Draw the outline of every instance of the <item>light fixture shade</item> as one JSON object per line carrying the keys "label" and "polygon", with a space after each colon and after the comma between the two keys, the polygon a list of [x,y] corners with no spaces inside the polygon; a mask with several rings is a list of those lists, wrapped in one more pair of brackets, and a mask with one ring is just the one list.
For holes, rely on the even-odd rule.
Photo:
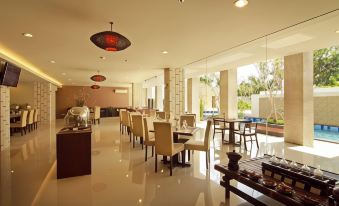
{"label": "light fixture shade", "polygon": [[100,86],[98,85],[93,85],[92,84],[91,89],[100,89]]}
{"label": "light fixture shade", "polygon": [[106,77],[102,75],[96,74],[98,75],[92,75],[94,76],[90,77],[90,79],[96,82],[101,82],[106,80]]}

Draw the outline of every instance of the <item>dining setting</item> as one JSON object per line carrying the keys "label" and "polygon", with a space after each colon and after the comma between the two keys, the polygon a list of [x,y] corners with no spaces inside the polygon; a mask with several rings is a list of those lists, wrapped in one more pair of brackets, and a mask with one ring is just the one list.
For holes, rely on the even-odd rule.
{"label": "dining setting", "polygon": [[39,110],[35,108],[31,108],[31,106],[27,105],[13,105],[15,104],[11,105],[10,114],[10,133],[12,137],[16,132],[20,132],[22,136],[28,132],[32,132],[34,130],[38,129],[38,118]]}

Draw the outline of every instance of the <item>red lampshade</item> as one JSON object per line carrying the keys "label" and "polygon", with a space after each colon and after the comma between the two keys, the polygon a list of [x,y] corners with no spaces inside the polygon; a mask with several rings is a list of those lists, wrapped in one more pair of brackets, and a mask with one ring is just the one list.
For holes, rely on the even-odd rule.
{"label": "red lampshade", "polygon": [[111,26],[111,31],[106,31],[97,33],[91,36],[90,39],[95,45],[107,51],[118,51],[123,50],[130,46],[132,44],[131,43],[127,38],[120,34],[112,31],[112,28],[113,22],[110,22]]}
{"label": "red lampshade", "polygon": [[98,85],[92,85],[91,88],[94,89],[99,89],[101,87]]}
{"label": "red lampshade", "polygon": [[106,80],[106,77],[102,75],[96,74],[98,75],[92,75],[94,76],[90,77],[90,79],[96,82],[101,82]]}

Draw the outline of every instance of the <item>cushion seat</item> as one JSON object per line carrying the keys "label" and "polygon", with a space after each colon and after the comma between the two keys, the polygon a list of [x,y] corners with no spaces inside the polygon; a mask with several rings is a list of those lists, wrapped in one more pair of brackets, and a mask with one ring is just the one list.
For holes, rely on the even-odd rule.
{"label": "cushion seat", "polygon": [[184,150],[185,149],[184,144],[180,143],[173,143],[173,153],[171,155],[177,154],[178,153]]}
{"label": "cushion seat", "polygon": [[204,144],[205,143],[201,141],[197,141],[192,139],[185,143],[185,149],[188,150],[192,150],[205,151],[206,149]]}

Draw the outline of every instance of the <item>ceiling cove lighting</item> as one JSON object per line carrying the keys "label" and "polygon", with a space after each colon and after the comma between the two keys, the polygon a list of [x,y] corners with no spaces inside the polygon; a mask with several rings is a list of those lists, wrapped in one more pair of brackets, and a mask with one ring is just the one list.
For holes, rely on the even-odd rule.
{"label": "ceiling cove lighting", "polygon": [[25,37],[32,38],[34,36],[32,34],[28,33],[23,33],[21,34]]}
{"label": "ceiling cove lighting", "polygon": [[235,6],[239,8],[242,8],[246,6],[247,4],[248,6],[248,0],[236,0],[234,3]]}
{"label": "ceiling cove lighting", "polygon": [[11,62],[24,69],[30,72],[47,81],[59,87],[62,87],[62,83],[43,72],[38,68],[33,65],[23,58],[12,52],[12,51],[5,47],[0,43],[0,57],[5,60]]}
{"label": "ceiling cove lighting", "polygon": [[99,70],[98,73],[98,74],[91,76],[90,79],[96,82],[102,82],[106,80],[106,77],[102,75],[99,74]]}
{"label": "ceiling cove lighting", "polygon": [[96,46],[107,51],[112,51],[112,52],[116,51],[120,51],[125,49],[129,47],[131,44],[131,43],[127,38],[120,34],[112,31],[113,22],[110,22],[111,26],[111,31],[105,31],[97,33],[91,36],[90,39]]}

